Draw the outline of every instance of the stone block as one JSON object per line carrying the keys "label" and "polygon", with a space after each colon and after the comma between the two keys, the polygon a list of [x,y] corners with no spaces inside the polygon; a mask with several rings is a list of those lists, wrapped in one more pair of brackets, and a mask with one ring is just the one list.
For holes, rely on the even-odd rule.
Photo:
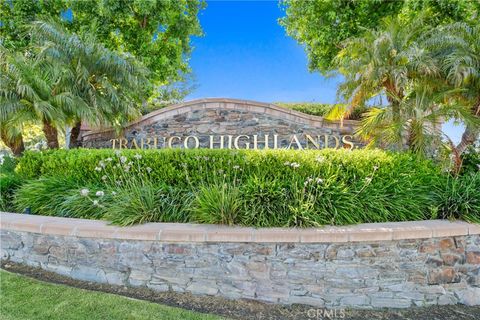
{"label": "stone block", "polygon": [[375,308],[407,308],[411,306],[412,304],[411,300],[408,299],[394,298],[372,297],[371,301],[371,305]]}
{"label": "stone block", "polygon": [[105,274],[102,269],[96,268],[91,268],[93,267],[79,265],[73,268],[70,274],[72,278],[80,280],[87,281],[103,283],[107,282],[107,280]]}
{"label": "stone block", "polygon": [[476,252],[467,252],[466,257],[466,262],[469,264],[480,265],[480,251]]}
{"label": "stone block", "polygon": [[469,288],[464,290],[457,293],[459,300],[460,303],[469,306],[473,306],[480,305],[480,288]]}
{"label": "stone block", "polygon": [[353,307],[358,306],[362,306],[369,305],[370,303],[370,299],[368,296],[362,295],[357,295],[353,296],[348,296],[340,299],[340,305],[345,306],[349,306]]}
{"label": "stone block", "polygon": [[218,289],[215,281],[209,280],[194,280],[186,287],[186,291],[187,291],[193,294],[204,295],[214,295],[218,293]]}
{"label": "stone block", "polygon": [[449,267],[447,268],[431,270],[430,270],[428,274],[428,284],[438,284],[455,283],[460,282],[460,275],[453,268]]}

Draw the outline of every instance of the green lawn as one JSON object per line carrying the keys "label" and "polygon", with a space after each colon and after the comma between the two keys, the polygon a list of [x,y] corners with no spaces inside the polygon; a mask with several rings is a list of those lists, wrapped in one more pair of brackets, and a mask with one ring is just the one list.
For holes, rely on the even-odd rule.
{"label": "green lawn", "polygon": [[139,300],[131,299],[116,295],[79,289],[66,286],[47,283],[1,270],[0,275],[1,280],[0,295],[0,319],[4,320],[51,319],[133,319],[160,319],[165,320],[170,319],[174,320],[179,319],[222,319],[215,316],[207,315]]}

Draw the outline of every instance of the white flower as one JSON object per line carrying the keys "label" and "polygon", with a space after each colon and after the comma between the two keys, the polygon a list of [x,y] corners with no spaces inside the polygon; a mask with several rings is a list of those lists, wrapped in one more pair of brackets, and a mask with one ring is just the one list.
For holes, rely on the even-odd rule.
{"label": "white flower", "polygon": [[100,167],[95,167],[95,171],[99,171],[98,172],[102,170],[102,168]]}
{"label": "white flower", "polygon": [[127,161],[127,157],[123,156],[120,157],[120,162],[123,163],[125,163]]}
{"label": "white flower", "polygon": [[373,168],[374,171],[378,170],[378,168],[379,168],[376,164]]}
{"label": "white flower", "polygon": [[323,183],[323,179],[319,178],[317,178],[316,181],[317,184],[322,184]]}
{"label": "white flower", "polygon": [[113,191],[112,192],[111,194],[114,196],[117,195],[117,192]]}
{"label": "white flower", "polygon": [[85,188],[80,191],[80,195],[84,197],[88,196],[89,192],[89,190]]}
{"label": "white flower", "polygon": [[94,206],[98,206],[99,202],[98,200],[93,200],[93,204]]}
{"label": "white flower", "polygon": [[110,158],[106,158],[105,161],[109,162],[113,161],[113,159],[109,157]]}
{"label": "white flower", "polygon": [[118,150],[115,150],[114,154],[115,152],[115,155],[120,156],[121,154],[122,153]]}
{"label": "white flower", "polygon": [[286,166],[290,166],[291,165],[290,162],[288,162],[288,161],[283,164]]}
{"label": "white flower", "polygon": [[121,185],[122,183],[122,182],[117,180],[115,183],[118,185]]}
{"label": "white flower", "polygon": [[235,165],[234,167],[233,165],[233,169],[237,170],[241,167],[239,165]]}
{"label": "white flower", "polygon": [[139,154],[135,154],[134,157],[134,158],[138,160],[142,158],[143,157]]}
{"label": "white flower", "polygon": [[366,177],[365,180],[368,184],[369,183],[372,181],[372,178],[370,177]]}
{"label": "white flower", "polygon": [[305,187],[306,186],[312,182],[313,182],[313,178],[309,177],[308,177],[306,181],[304,183]]}
{"label": "white flower", "polygon": [[292,162],[290,166],[295,169],[296,168],[300,167],[300,164],[299,164],[295,162],[293,162],[293,164]]}
{"label": "white flower", "polygon": [[105,196],[104,195],[104,192],[102,191],[97,191],[96,194],[96,196],[101,197]]}
{"label": "white flower", "polygon": [[101,180],[102,179],[104,181],[106,181],[108,177],[106,175],[102,176]]}
{"label": "white flower", "polygon": [[320,156],[316,157],[316,159],[317,162],[321,162],[325,161],[325,157],[323,156]]}
{"label": "white flower", "polygon": [[152,168],[148,167],[146,169],[149,174],[152,170]]}
{"label": "white flower", "polygon": [[127,172],[129,172],[130,168],[130,166],[128,165],[124,167],[124,171]]}
{"label": "white flower", "polygon": [[104,161],[100,161],[99,164],[100,167],[105,168],[106,165]]}
{"label": "white flower", "polygon": [[4,154],[0,154],[0,165],[3,165],[5,158],[4,160],[5,155]]}

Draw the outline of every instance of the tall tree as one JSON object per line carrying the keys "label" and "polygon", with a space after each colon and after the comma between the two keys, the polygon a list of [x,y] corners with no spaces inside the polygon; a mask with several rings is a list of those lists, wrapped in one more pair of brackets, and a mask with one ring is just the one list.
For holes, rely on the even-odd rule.
{"label": "tall tree", "polygon": [[0,74],[0,113],[1,137],[5,144],[11,148],[13,153],[17,155],[22,153],[24,149],[23,140],[21,133],[23,123],[34,121],[38,121],[43,125],[43,129],[50,147],[57,148],[58,144],[54,122],[61,122],[63,119],[63,115],[61,103],[62,99],[58,99],[61,94],[52,94],[52,86],[51,75],[46,69],[40,68],[38,63],[31,57],[25,56],[20,53],[10,51],[0,46],[0,68],[2,72]]}
{"label": "tall tree", "polygon": [[50,74],[58,74],[53,80],[53,92],[63,92],[62,98],[63,106],[62,111],[66,121],[74,128],[71,138],[71,145],[76,146],[81,121],[86,121],[95,126],[113,126],[118,128],[140,115],[139,106],[146,98],[144,88],[150,84],[147,79],[149,72],[135,58],[127,54],[118,54],[106,48],[91,35],[79,36],[66,32],[60,27],[50,23],[40,22],[35,22],[32,27],[32,40],[35,45],[37,58],[43,67],[48,70],[53,70]]}
{"label": "tall tree", "polygon": [[458,119],[463,121],[465,125],[465,129],[460,142],[456,147],[456,152],[461,155],[467,148],[475,143],[480,138],[480,26],[478,23],[472,26],[465,23],[456,23],[446,26],[437,28],[433,34],[428,44],[430,48],[442,60],[442,68],[446,81],[453,87],[458,89],[457,93],[450,98],[461,104],[465,105],[470,113],[470,117],[462,117]]}
{"label": "tall tree", "polygon": [[198,18],[198,13],[206,6],[203,0],[178,0],[174,1],[156,0],[129,0],[125,1],[117,0],[100,1],[96,0],[86,0],[82,1],[68,0],[73,14],[71,29],[80,30],[89,30],[94,31],[98,39],[110,49],[122,52],[129,52],[143,62],[152,72],[151,78],[156,85],[164,85],[181,79],[184,74],[189,72],[188,58],[191,51],[191,37],[203,35]]}
{"label": "tall tree", "polygon": [[343,48],[338,54],[334,61],[334,65],[344,77],[344,81],[339,87],[338,92],[339,98],[346,102],[349,107],[344,113],[348,114],[356,108],[363,105],[372,98],[386,97],[390,109],[391,121],[389,141],[396,141],[400,149],[404,144],[403,140],[405,136],[404,127],[401,123],[401,106],[412,84],[412,75],[420,74],[425,77],[431,77],[439,73],[437,62],[421,48],[417,41],[425,28],[421,19],[412,24],[403,22],[398,18],[387,17],[383,20],[379,30],[368,30],[363,36],[349,39],[343,43]]}
{"label": "tall tree", "polygon": [[433,25],[444,24],[456,21],[475,21],[480,14],[480,2],[476,1],[454,0],[408,0],[402,1],[380,0],[283,0],[281,5],[285,8],[286,16],[280,20],[280,24],[284,26],[287,33],[305,47],[309,60],[309,67],[311,71],[319,71],[325,74],[335,69],[332,61],[342,48],[342,42],[346,39],[359,36],[368,29],[374,29],[378,27],[382,19],[388,16],[400,14],[405,21],[414,21],[419,12],[428,11],[427,19],[423,22]]}
{"label": "tall tree", "polygon": [[7,0],[2,0],[0,3],[0,42],[5,48],[13,50],[22,51],[26,50],[29,46],[30,40],[28,29],[30,23],[41,18],[59,19],[62,12],[68,8],[65,0],[15,0],[11,1]]}
{"label": "tall tree", "polygon": [[[42,126],[49,148],[58,148],[58,128],[68,123],[78,128],[83,120],[97,126],[107,125],[119,128],[128,121],[139,115],[138,105],[145,99],[143,88],[148,85],[147,76],[149,72],[132,57],[117,54],[107,49],[90,37],[82,37],[66,32],[60,27],[52,23],[36,22],[32,25],[30,34],[33,44],[31,54],[27,55],[4,49],[0,50],[2,57],[0,64],[2,71],[0,78],[0,119],[2,127],[2,138],[17,154],[23,152],[20,133],[23,122],[36,121]],[[76,138],[74,134],[72,143],[75,147]]]}

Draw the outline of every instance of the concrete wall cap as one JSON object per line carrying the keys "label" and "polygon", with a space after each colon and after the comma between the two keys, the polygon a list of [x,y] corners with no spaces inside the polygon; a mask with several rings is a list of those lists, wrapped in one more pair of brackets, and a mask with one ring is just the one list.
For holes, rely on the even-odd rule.
{"label": "concrete wall cap", "polygon": [[350,226],[327,226],[320,228],[255,228],[232,226],[180,223],[149,223],[128,227],[111,226],[105,221],[57,217],[0,212],[0,229],[45,234],[95,238],[115,239],[152,240],[168,242],[232,242],[255,243],[325,243],[364,242],[430,238],[472,235],[480,234],[480,225],[459,221],[435,220],[362,224]]}

